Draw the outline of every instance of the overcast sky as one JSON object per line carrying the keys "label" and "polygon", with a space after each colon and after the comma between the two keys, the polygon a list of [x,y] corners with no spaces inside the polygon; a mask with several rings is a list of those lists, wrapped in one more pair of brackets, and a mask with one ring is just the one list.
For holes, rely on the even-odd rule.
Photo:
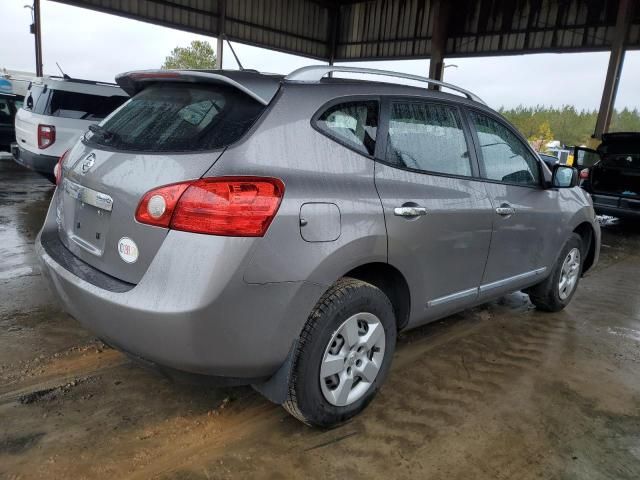
{"label": "overcast sky", "polygon": [[[138,69],[159,68],[174,46],[186,46],[194,39],[207,39],[216,47],[215,39],[79,8],[42,0],[43,61],[45,74],[58,74],[55,61],[72,77],[106,81],[113,81],[115,75],[121,72]],[[445,80],[473,91],[494,107],[543,104],[556,106],[570,104],[580,108],[597,109],[599,105],[608,59],[608,53],[588,53],[584,54],[553,54],[465,59],[450,59],[458,68],[446,68]],[[30,0],[0,0],[0,17],[3,21],[0,30],[0,67],[15,70],[35,71],[33,36],[29,32],[31,17],[30,9],[22,7]],[[298,67],[318,62],[303,58],[239,44],[234,44],[244,67],[277,73],[287,73]],[[627,52],[616,107],[640,107],[640,52]],[[427,76],[428,72],[428,60],[361,62],[356,65],[390,69]],[[224,68],[237,68],[234,60],[227,48],[224,60]]]}

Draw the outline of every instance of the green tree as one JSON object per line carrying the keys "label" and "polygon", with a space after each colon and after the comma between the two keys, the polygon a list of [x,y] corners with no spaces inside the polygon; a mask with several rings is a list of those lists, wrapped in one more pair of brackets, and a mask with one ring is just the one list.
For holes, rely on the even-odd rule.
{"label": "green tree", "polygon": [[205,41],[193,40],[189,47],[177,47],[173,49],[170,55],[166,57],[165,61],[161,68],[164,69],[215,69],[217,66],[217,58],[211,45]]}
{"label": "green tree", "polygon": [[[559,107],[548,107],[541,105],[533,107],[520,106],[509,109],[500,108],[500,113],[506,117],[525,137],[531,140],[540,136],[540,130],[545,122],[554,136],[553,140],[558,140],[563,144],[568,146],[585,145],[589,143],[595,127],[597,116],[597,110],[584,110],[578,111],[574,106],[566,105]],[[640,131],[640,112],[637,108],[633,109],[626,108],[614,111],[610,131]]]}
{"label": "green tree", "polygon": [[546,144],[550,142],[554,139],[549,122],[545,120],[539,124],[536,133],[528,138],[528,140],[533,147],[537,152],[545,151]]}

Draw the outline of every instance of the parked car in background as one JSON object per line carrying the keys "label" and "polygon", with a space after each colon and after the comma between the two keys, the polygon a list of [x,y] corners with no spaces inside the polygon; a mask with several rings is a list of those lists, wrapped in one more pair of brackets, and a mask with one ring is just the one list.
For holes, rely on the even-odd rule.
{"label": "parked car in background", "polygon": [[103,119],[127,100],[128,96],[116,85],[84,80],[54,77],[48,77],[39,82],[32,82],[29,88],[22,107],[17,113],[15,123],[17,149],[14,153],[15,161],[37,172],[54,181],[54,168],[60,156],[67,150],[73,146],[80,136],[90,126]]}
{"label": "parked car in background", "polygon": [[576,147],[574,155],[577,167],[581,170],[582,186],[592,197],[596,213],[618,217],[627,217],[640,218],[640,132],[618,132],[603,134],[601,143],[595,151],[584,147]]}
{"label": "parked car in background", "polygon": [[565,165],[573,166],[573,147],[566,147],[564,148],[550,148],[546,150],[546,153],[557,158],[560,164]]}
{"label": "parked car in background", "polygon": [[[151,71],[122,74],[116,80],[133,99],[82,137],[60,161],[58,187],[35,245],[46,275],[65,309],[107,343],[160,368],[210,376],[225,384],[250,384],[305,423],[327,427],[345,421],[364,409],[384,382],[393,357],[398,331],[415,327],[523,288],[540,311],[559,311],[570,302],[582,274],[597,262],[601,235],[588,194],[577,186],[577,170],[557,164],[550,172],[516,129],[471,93],[447,84],[456,94],[398,84],[398,77],[430,84],[437,82],[420,77],[360,68],[315,66],[300,69],[285,77],[246,71]],[[332,72],[379,75],[391,79],[389,83],[325,77]]]}
{"label": "parked car in background", "polygon": [[16,140],[14,123],[17,110],[21,107],[24,97],[18,95],[7,93],[0,93],[0,152],[10,152],[11,146]]}

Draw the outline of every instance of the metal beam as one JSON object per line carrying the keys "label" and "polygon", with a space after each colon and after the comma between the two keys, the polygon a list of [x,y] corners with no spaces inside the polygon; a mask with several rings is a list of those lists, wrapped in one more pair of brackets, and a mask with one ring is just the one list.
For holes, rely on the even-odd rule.
{"label": "metal beam", "polygon": [[43,76],[42,43],[41,38],[41,19],[40,0],[34,0],[33,6],[34,24],[35,49],[36,71],[36,76],[41,77]]}
{"label": "metal beam", "polygon": [[219,0],[218,30],[217,43],[217,67],[221,70],[223,67],[224,42],[225,32],[226,8],[226,0]]}
{"label": "metal beam", "polygon": [[609,129],[612,117],[618,87],[623,65],[626,47],[626,43],[634,12],[635,0],[619,0],[616,24],[607,73],[597,120],[593,138],[600,139]]}
{"label": "metal beam", "polygon": [[[431,42],[431,47],[429,69],[429,78],[440,81],[442,81],[444,69],[444,57],[448,36],[448,30],[450,7],[450,2],[443,0],[435,0],[433,4],[433,13],[431,17],[433,24],[433,30]],[[428,88],[439,90],[439,86],[434,84]]]}
{"label": "metal beam", "polygon": [[329,55],[328,61],[329,65],[333,65],[336,57],[340,19],[340,6],[336,1],[332,6],[328,7],[329,17],[327,37],[328,35],[328,48],[327,48]]}

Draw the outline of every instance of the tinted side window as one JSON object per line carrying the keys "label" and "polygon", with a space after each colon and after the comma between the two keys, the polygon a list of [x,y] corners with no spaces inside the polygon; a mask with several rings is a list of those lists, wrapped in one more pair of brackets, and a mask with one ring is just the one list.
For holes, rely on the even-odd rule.
{"label": "tinted side window", "polygon": [[331,136],[366,154],[373,155],[375,150],[375,145],[378,123],[378,102],[374,101],[360,101],[343,103],[333,106],[321,114],[315,123],[319,128]]}
{"label": "tinted side window", "polygon": [[48,104],[51,93],[51,89],[43,90],[35,99],[35,104],[33,108],[33,112],[37,114],[45,115],[49,114],[48,108]]}
{"label": "tinted side window", "polygon": [[[53,90],[51,96],[49,107],[49,115],[54,116],[68,118],[90,120],[101,120],[127,100],[127,97],[121,96],[110,96],[110,97],[58,90]],[[39,107],[39,101],[37,108]]]}
{"label": "tinted side window", "polygon": [[472,117],[479,140],[485,178],[510,183],[533,186],[540,184],[539,175],[540,175],[537,160],[530,152],[519,138],[504,125],[490,117],[477,112],[471,112]]}
{"label": "tinted side window", "polygon": [[25,98],[23,108],[29,111],[33,110],[38,98],[42,94],[43,87],[34,85],[31,85]]}
{"label": "tinted side window", "polygon": [[468,148],[457,109],[446,105],[406,102],[393,102],[391,107],[387,145],[385,156],[387,162],[403,167],[429,172],[468,176],[472,175]]}

